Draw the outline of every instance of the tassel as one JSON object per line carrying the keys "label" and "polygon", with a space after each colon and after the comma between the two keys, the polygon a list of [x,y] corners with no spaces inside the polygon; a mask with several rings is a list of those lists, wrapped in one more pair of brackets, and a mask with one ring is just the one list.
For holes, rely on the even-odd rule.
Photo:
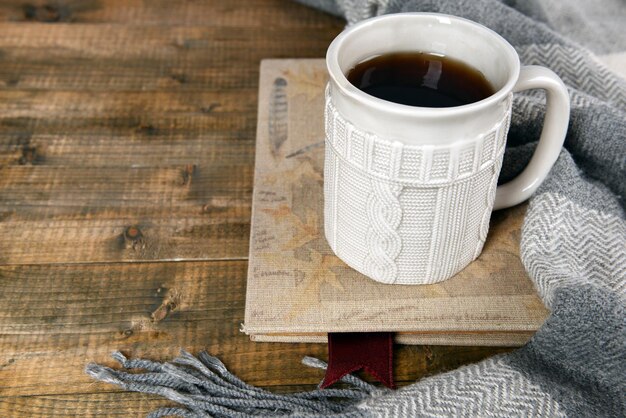
{"label": "tassel", "polygon": [[[352,386],[347,389],[317,389],[312,391],[289,394],[277,394],[249,385],[228,371],[224,364],[217,358],[201,352],[197,358],[182,349],[180,356],[171,362],[161,363],[143,359],[127,359],[121,352],[113,352],[112,357],[119,362],[124,369],[143,369],[144,373],[131,373],[92,363],[86,366],[85,372],[97,380],[113,384],[126,390],[159,395],[178,403],[181,407],[164,407],[149,413],[148,418],[175,416],[186,418],[207,417],[246,417],[263,415],[280,416],[337,416],[348,417],[361,415],[356,408],[356,404],[368,397],[380,394],[387,390],[378,388],[352,375],[347,375],[340,380]],[[326,362],[310,357],[305,357],[302,362],[308,366],[323,369],[327,367]]]}

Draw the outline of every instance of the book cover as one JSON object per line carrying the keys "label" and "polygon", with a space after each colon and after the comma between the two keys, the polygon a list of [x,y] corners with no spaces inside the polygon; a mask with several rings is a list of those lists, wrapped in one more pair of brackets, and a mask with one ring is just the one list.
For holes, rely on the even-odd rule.
{"label": "book cover", "polygon": [[255,172],[245,318],[242,330],[256,341],[325,342],[327,332],[359,332],[394,331],[398,343],[411,344],[515,346],[525,344],[549,314],[539,298],[519,259],[519,240],[525,205],[493,213],[488,237],[481,256],[453,278],[434,285],[387,285],[375,282],[344,264],[329,248],[323,233],[324,92],[327,76],[324,59],[263,60],[261,65]]}

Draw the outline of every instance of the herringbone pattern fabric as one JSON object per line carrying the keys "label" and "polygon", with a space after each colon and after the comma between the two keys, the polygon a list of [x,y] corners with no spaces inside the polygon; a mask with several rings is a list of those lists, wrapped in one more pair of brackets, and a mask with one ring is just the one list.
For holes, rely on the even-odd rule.
{"label": "herringbone pattern fabric", "polygon": [[601,101],[607,102],[619,107],[626,106],[626,82],[612,74],[607,68],[596,60],[588,53],[575,47],[556,44],[531,44],[516,48],[522,62],[527,65],[538,65],[549,66],[553,71],[557,72],[564,82],[572,89],[580,91]]}
{"label": "herringbone pattern fabric", "polygon": [[390,395],[369,399],[360,405],[361,409],[380,417],[474,417],[485,416],[487,410],[491,416],[522,417],[536,416],[555,417],[565,416],[563,412],[556,401],[519,371],[509,366],[504,358],[500,357],[458,369],[456,372],[442,374],[426,380],[422,383],[400,390]]}
{"label": "herringbone pattern fabric", "polygon": [[534,280],[538,291],[547,306],[551,308],[556,289],[563,286],[580,286],[590,284],[613,292],[622,298],[626,298],[626,221],[622,218],[593,209],[583,208],[565,197],[552,193],[545,193],[532,201],[523,231],[521,247],[521,256],[528,272]]}

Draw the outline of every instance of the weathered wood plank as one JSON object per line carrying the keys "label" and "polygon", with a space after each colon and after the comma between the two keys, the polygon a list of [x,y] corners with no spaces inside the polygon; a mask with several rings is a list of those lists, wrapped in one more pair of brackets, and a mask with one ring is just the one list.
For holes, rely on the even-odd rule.
{"label": "weathered wood plank", "polygon": [[[112,390],[112,386],[96,383],[83,373],[84,367],[90,360],[115,365],[108,355],[116,348],[132,356],[144,356],[159,360],[173,359],[181,346],[194,353],[204,349],[219,356],[232,371],[250,383],[267,387],[318,383],[323,372],[300,365],[300,359],[307,354],[326,359],[326,346],[322,344],[253,343],[238,330],[243,318],[245,281],[247,265],[245,261],[201,262],[23,266],[0,267],[0,365],[0,396],[28,396],[42,394],[94,393],[103,390]],[[401,346],[397,348],[396,373],[400,382],[408,382],[423,376],[483,358],[499,350],[482,348]]]}
{"label": "weathered wood plank", "polygon": [[16,166],[0,168],[0,262],[10,264],[60,262],[79,262],[201,259],[247,257],[252,177],[250,165],[231,165],[211,164],[156,168],[106,168]]}
{"label": "weathered wood plank", "polygon": [[170,164],[206,164],[211,162],[249,164],[253,161],[254,108],[255,96],[251,91],[207,92],[111,92],[95,94],[88,92],[45,91],[36,93],[21,91],[0,91],[0,165],[22,165],[26,164],[49,165],[67,164],[85,166],[87,159],[90,167],[105,165],[118,167],[159,166]]}
{"label": "weathered wood plank", "polygon": [[[186,131],[181,132],[153,127],[154,133],[150,135],[143,134],[140,127],[134,132],[128,128],[129,135],[100,133],[100,134],[71,135],[39,133],[20,135],[19,131],[11,134],[0,134],[0,166],[21,165],[83,167],[87,161],[92,169],[98,167],[163,167],[174,166],[185,167],[190,164],[198,165],[215,163],[223,165],[250,163],[254,160],[254,154],[249,137],[251,129],[243,128],[237,131],[220,131],[206,132],[201,128],[195,136],[187,137]],[[93,159],[88,156],[98,156]]]}
{"label": "weathered wood plank", "polygon": [[[184,26],[135,26],[75,24],[42,25],[18,23],[2,23],[0,79],[6,83],[0,94],[0,161],[3,179],[0,183],[0,263],[40,263],[232,258],[246,257],[247,247],[257,80],[259,58],[273,54],[320,55],[334,33],[332,27],[325,30],[303,28],[298,41],[291,38],[293,30],[252,27],[239,29]],[[141,243],[129,242],[123,233],[134,225],[141,231]]]}
{"label": "weathered wood plank", "polygon": [[[1,202],[11,202],[10,207],[29,206],[89,206],[96,208],[117,207],[122,208],[132,206],[149,207],[154,203],[166,204],[170,206],[182,206],[195,205],[215,196],[220,197],[234,197],[233,201],[249,198],[251,191],[251,169],[249,164],[226,165],[215,163],[204,165],[169,167],[100,167],[96,168],[82,167],[13,166],[0,168],[0,188],[2,192]],[[154,208],[157,212],[163,208]]]}
{"label": "weathered wood plank", "polygon": [[68,395],[46,394],[35,396],[0,397],[0,415],[7,418],[16,417],[46,418],[55,416],[64,417],[74,416],[89,417],[128,417],[145,416],[151,411],[159,407],[172,406],[172,403],[158,396],[128,392],[101,392],[97,393],[86,393],[78,395],[72,394]]}
{"label": "weathered wood plank", "polygon": [[73,24],[45,25],[45,32],[40,25],[17,23],[0,23],[0,85],[8,89],[55,89],[100,91],[105,90],[215,90],[255,88],[258,82],[258,65],[261,59],[269,57],[318,57],[323,55],[327,46],[341,28],[332,26],[324,30],[300,28],[295,35],[293,28],[267,27],[213,28],[193,26],[137,27],[106,24],[101,25]]}
{"label": "weathered wood plank", "polygon": [[42,119],[59,117],[68,118],[76,117],[83,118],[92,118],[105,115],[110,118],[131,115],[140,115],[149,114],[154,117],[165,115],[185,115],[198,118],[216,119],[238,113],[256,111],[255,94],[248,90],[230,91],[154,91],[145,92],[129,91],[100,92],[96,93],[89,91],[53,91],[5,90],[0,92],[0,111],[3,118],[38,118]]}
{"label": "weathered wood plank", "polygon": [[[260,54],[257,48],[266,48],[282,55],[293,50],[299,50],[301,54],[314,54],[317,50],[310,48],[324,42],[326,36],[335,37],[342,28],[343,24],[325,25],[319,28],[271,26],[266,24],[258,25],[253,23],[245,25],[228,27],[214,27],[193,24],[167,25],[121,25],[114,23],[97,24],[83,23],[62,23],[51,25],[31,23],[0,22],[3,31],[0,46],[7,55],[7,50],[16,57],[29,58],[36,62],[42,63],[41,58],[46,57],[56,58],[80,54],[86,59],[110,58],[116,55],[121,63],[134,63],[137,68],[150,67],[132,59],[143,58],[145,64],[151,64],[153,60],[176,57],[207,62],[226,62]],[[211,56],[196,54],[203,51],[212,51],[220,54]],[[256,42],[255,48],[249,48],[251,40]],[[37,51],[46,51],[45,55],[33,54]],[[310,35],[317,35],[317,39],[312,39]],[[129,40],[136,41],[129,44]]]}
{"label": "weathered wood plank", "polygon": [[108,0],[104,1],[92,0],[59,0],[52,2],[48,0],[30,0],[26,2],[18,2],[10,0],[1,0],[0,5],[0,21],[38,22],[57,23],[55,22],[118,23],[129,25],[167,25],[194,24],[221,27],[236,26],[275,26],[301,28],[303,27],[324,28],[331,24],[340,25],[340,20],[323,14],[292,1],[276,0],[206,0],[202,1],[186,0],[177,0],[175,4],[170,0],[152,0],[148,2],[141,0]]}
{"label": "weathered wood plank", "polygon": [[234,113],[213,118],[206,118],[187,114],[177,115],[144,113],[140,114],[110,117],[105,114],[91,117],[58,117],[45,119],[34,117],[0,118],[0,134],[6,135],[8,141],[24,141],[29,139],[34,135],[70,135],[99,138],[103,136],[126,136],[128,140],[160,138],[183,139],[209,137],[216,134],[235,139],[246,139],[251,141],[254,135],[255,116],[245,113]]}

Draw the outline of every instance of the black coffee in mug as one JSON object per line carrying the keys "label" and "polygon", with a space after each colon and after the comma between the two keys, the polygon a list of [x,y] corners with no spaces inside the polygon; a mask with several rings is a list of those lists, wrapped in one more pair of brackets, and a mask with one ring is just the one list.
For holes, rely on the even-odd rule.
{"label": "black coffee in mug", "polygon": [[491,85],[480,71],[458,60],[448,57],[430,53],[418,52],[399,52],[381,55],[363,61],[350,70],[347,76],[348,80],[355,86],[366,93],[388,101],[411,106],[436,108],[460,106],[476,102],[486,98],[496,92]]}

